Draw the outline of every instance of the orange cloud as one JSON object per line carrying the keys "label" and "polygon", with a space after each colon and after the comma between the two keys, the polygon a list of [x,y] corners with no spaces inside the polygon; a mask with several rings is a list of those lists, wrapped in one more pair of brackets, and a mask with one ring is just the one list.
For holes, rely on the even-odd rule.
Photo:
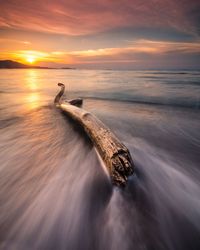
{"label": "orange cloud", "polygon": [[98,65],[102,64],[131,63],[137,66],[164,64],[165,61],[169,64],[176,62],[179,66],[182,65],[183,61],[187,62],[187,56],[191,60],[191,55],[200,55],[200,43],[189,43],[167,42],[160,41],[142,40],[138,40],[133,42],[129,42],[129,47],[113,48],[104,48],[93,50],[67,51],[57,51],[47,52],[27,50],[12,51],[8,52],[1,53],[0,59],[6,59],[8,58],[25,63],[29,62],[30,63],[40,64],[42,62],[51,63],[53,62],[62,64],[75,65],[82,65],[82,66],[90,64],[90,65],[94,64]]}

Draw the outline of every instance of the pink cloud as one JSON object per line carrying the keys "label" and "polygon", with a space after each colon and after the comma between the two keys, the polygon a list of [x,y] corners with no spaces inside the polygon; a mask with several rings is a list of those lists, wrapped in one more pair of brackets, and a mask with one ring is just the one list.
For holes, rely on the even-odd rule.
{"label": "pink cloud", "polygon": [[171,27],[192,32],[196,32],[196,25],[193,20],[189,17],[189,11],[200,7],[198,1],[193,0],[189,1],[181,0],[176,1],[172,0],[136,0],[132,1],[128,0],[78,0],[69,1],[63,0],[55,1],[51,0],[45,1],[19,0],[8,0],[4,1],[0,1],[0,6],[1,10],[0,17],[0,27],[9,27],[17,29],[30,30],[72,35],[79,35],[95,33],[115,28],[126,27]]}

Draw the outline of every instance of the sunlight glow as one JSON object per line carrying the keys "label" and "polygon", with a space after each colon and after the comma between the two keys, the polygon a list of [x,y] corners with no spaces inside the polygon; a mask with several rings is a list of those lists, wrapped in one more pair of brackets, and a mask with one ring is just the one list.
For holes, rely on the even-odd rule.
{"label": "sunlight glow", "polygon": [[29,55],[28,55],[26,59],[27,62],[31,64],[35,62],[36,60],[35,56]]}
{"label": "sunlight glow", "polygon": [[49,53],[47,53],[39,51],[24,50],[22,51],[18,51],[16,54],[16,55],[23,60],[20,60],[24,63],[28,63],[27,62],[30,64],[33,64],[37,62],[38,63],[40,61],[49,61]]}

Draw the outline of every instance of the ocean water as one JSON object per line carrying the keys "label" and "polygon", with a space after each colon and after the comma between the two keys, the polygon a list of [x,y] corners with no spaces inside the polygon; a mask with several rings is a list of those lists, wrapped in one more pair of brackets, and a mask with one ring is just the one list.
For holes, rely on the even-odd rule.
{"label": "ocean water", "polygon": [[[11,70],[0,70],[0,249],[13,250],[158,250],[200,250],[200,109],[200,71],[128,71],[96,70],[37,70],[27,69]],[[93,113],[105,123],[129,149],[136,166],[136,174],[129,179],[126,189],[113,187],[99,160],[91,143],[75,124],[54,107],[53,100],[59,89],[57,85],[58,81],[66,84],[66,98],[82,97],[84,99],[83,108]]]}

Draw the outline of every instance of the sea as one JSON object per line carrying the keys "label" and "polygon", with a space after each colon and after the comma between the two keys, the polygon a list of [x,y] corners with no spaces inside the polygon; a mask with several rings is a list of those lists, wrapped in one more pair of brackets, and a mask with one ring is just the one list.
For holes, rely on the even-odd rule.
{"label": "sea", "polygon": [[[42,69],[0,69],[0,250],[200,250],[200,71],[142,71]],[[83,108],[98,117],[128,148],[135,164],[135,174],[129,178],[126,188],[122,188],[113,186],[98,156],[94,147],[86,135],[77,124],[55,107],[53,101],[59,90],[58,81],[66,85],[65,99],[71,99],[79,97],[83,98]]]}

